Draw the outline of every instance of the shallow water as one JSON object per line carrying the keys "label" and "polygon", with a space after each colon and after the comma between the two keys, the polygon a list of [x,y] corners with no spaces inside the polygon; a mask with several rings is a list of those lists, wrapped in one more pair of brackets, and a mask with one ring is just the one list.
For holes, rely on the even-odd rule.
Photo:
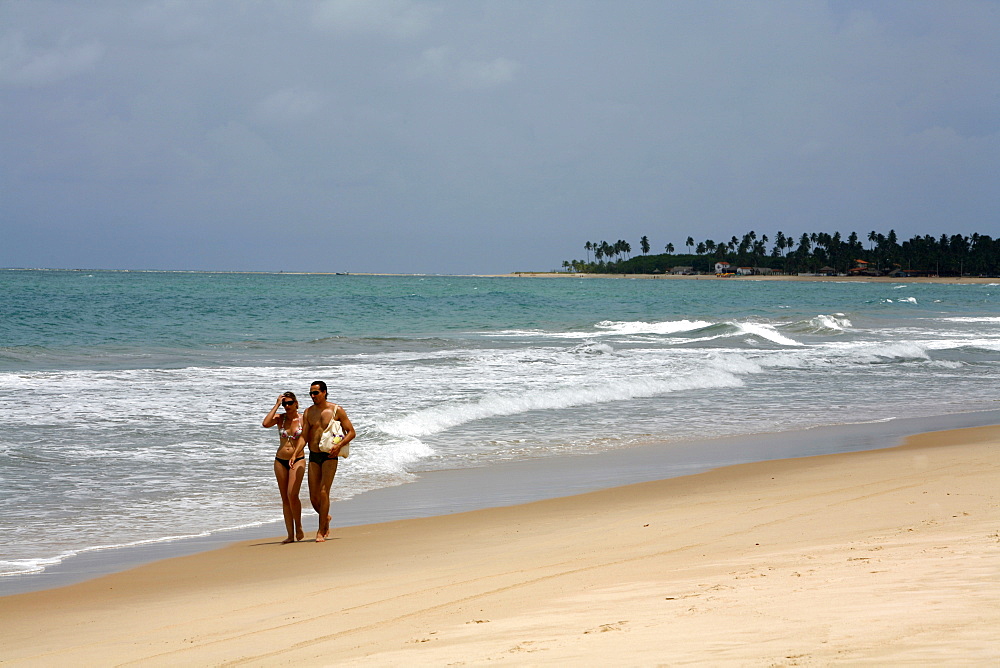
{"label": "shallow water", "polygon": [[0,284],[9,298],[0,306],[0,531],[3,537],[0,573],[33,572],[82,552],[142,541],[157,541],[267,523],[281,517],[270,464],[278,437],[258,424],[280,391],[291,388],[304,400],[311,380],[326,380],[333,400],[345,406],[360,433],[334,487],[340,498],[412,481],[428,471],[476,467],[577,452],[612,452],[651,443],[680,447],[692,439],[990,409],[1000,400],[1000,285],[973,285],[344,276],[138,272],[0,271]]}

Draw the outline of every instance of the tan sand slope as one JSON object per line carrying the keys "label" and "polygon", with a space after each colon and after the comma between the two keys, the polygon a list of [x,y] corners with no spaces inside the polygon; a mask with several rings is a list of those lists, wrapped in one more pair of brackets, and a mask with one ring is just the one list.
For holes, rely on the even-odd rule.
{"label": "tan sand slope", "polygon": [[742,465],[697,475],[520,506],[338,530],[330,543],[281,546],[278,541],[248,542],[208,553],[168,560],[66,588],[0,598],[0,658],[4,665],[452,665],[707,665],[776,666],[807,665],[998,665],[1000,654],[1000,427],[925,434],[891,450]]}

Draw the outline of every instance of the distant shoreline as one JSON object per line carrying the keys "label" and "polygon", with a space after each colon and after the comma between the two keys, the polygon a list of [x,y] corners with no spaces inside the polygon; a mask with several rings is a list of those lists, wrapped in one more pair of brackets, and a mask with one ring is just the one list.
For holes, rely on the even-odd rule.
{"label": "distant shoreline", "polygon": [[[554,278],[672,280],[709,280],[746,282],[747,281],[783,281],[853,283],[919,283],[942,284],[1000,284],[1000,278],[974,277],[901,277],[778,275],[719,276],[707,274],[695,275],[651,274],[620,274],[522,271],[517,272],[490,274],[419,274],[364,272],[353,272],[337,275],[365,276],[485,278]],[[329,272],[282,272],[287,274],[296,273],[307,275],[334,275]]]}
{"label": "distant shoreline", "polygon": [[510,277],[533,278],[559,277],[564,278],[603,278],[669,280],[691,280],[748,281],[793,281],[847,283],[922,283],[945,284],[1000,284],[1000,278],[974,277],[919,277],[825,276],[791,275],[756,275],[723,277],[705,274],[701,275],[649,274],[607,274],[547,272],[514,272],[510,274],[486,275],[481,277]]}
{"label": "distant shoreline", "polygon": [[227,274],[282,275],[351,276],[420,277],[465,278],[552,278],[674,280],[770,281],[792,281],[850,283],[917,283],[940,284],[1000,284],[1000,278],[976,277],[901,277],[790,275],[755,275],[722,277],[710,274],[690,275],[660,274],[620,274],[528,271],[482,274],[410,273],[368,272],[323,272],[287,271],[152,269],[106,269],[92,268],[88,269],[46,268],[19,268],[7,267],[0,271],[42,271],[136,273]]}

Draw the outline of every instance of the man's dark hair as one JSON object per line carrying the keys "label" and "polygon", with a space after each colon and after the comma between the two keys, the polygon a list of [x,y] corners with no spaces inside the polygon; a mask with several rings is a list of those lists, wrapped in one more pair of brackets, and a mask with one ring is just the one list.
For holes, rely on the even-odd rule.
{"label": "man's dark hair", "polygon": [[327,386],[325,382],[320,380],[311,383],[310,387],[314,386],[318,386],[321,392],[327,393]]}

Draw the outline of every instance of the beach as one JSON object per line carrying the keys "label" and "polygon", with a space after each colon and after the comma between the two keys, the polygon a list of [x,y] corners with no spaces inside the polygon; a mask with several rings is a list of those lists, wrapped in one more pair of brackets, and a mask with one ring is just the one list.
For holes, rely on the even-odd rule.
{"label": "beach", "polygon": [[497,277],[543,278],[553,277],[574,278],[599,278],[671,280],[711,280],[734,281],[780,281],[803,282],[844,282],[862,284],[908,284],[989,285],[997,283],[999,279],[995,277],[977,276],[937,276],[915,277],[863,276],[793,274],[763,275],[729,275],[697,274],[693,275],[677,274],[642,274],[558,272],[542,272],[524,271],[492,276]]}
{"label": "beach", "polygon": [[[272,470],[277,435],[259,424],[278,393],[291,390],[303,395],[313,380],[324,379],[359,431],[358,449],[338,474],[337,505],[453,470],[473,471],[526,463],[516,479],[556,497],[595,489],[530,477],[549,458],[612,455],[613,466],[587,472],[578,480],[607,487],[635,482],[621,466],[629,452],[652,446],[675,465],[660,478],[737,463],[878,447],[870,442],[820,448],[812,437],[773,452],[773,440],[751,440],[726,452],[696,447],[692,443],[852,424],[889,424],[926,416],[970,415],[997,410],[1000,294],[995,285],[841,281],[528,279],[154,272],[0,271],[0,285],[10,297],[0,308],[0,530],[0,596],[69,583],[150,560],[141,550],[162,558],[163,546],[195,543],[198,550],[266,529],[281,518]],[[262,294],[291,294],[290,309],[261,309]],[[973,423],[942,423],[895,435],[1000,422],[978,417]],[[364,524],[406,518],[364,511],[348,523]],[[541,497],[508,499],[501,490],[481,505],[511,504]]]}
{"label": "beach", "polygon": [[995,483],[1000,467],[1000,426],[923,433],[894,448],[743,464],[692,475],[513,506],[338,529],[330,542],[281,546],[278,538],[246,541],[218,550],[161,561],[67,587],[5,597],[0,608],[0,645],[8,665],[224,665],[484,665],[489,664],[658,665],[826,665],[833,663],[880,665],[989,665],[1000,659],[1000,494]]}
{"label": "beach", "polygon": [[[0,322],[0,608],[0,660],[14,665],[217,664],[571,663],[786,665],[843,661],[938,663],[935,651],[969,665],[984,662],[983,629],[996,624],[991,545],[996,544],[996,498],[975,489],[996,478],[991,445],[956,445],[900,454],[857,454],[898,445],[914,434],[1000,425],[1000,293],[994,284],[824,280],[591,280],[146,272],[0,271],[7,299]],[[285,545],[272,464],[278,436],[260,423],[279,391],[304,393],[315,379],[326,380],[360,434],[337,474],[333,541]],[[290,309],[260,309],[260,295],[290,294]],[[316,519],[303,488],[305,531],[314,536]]]}

